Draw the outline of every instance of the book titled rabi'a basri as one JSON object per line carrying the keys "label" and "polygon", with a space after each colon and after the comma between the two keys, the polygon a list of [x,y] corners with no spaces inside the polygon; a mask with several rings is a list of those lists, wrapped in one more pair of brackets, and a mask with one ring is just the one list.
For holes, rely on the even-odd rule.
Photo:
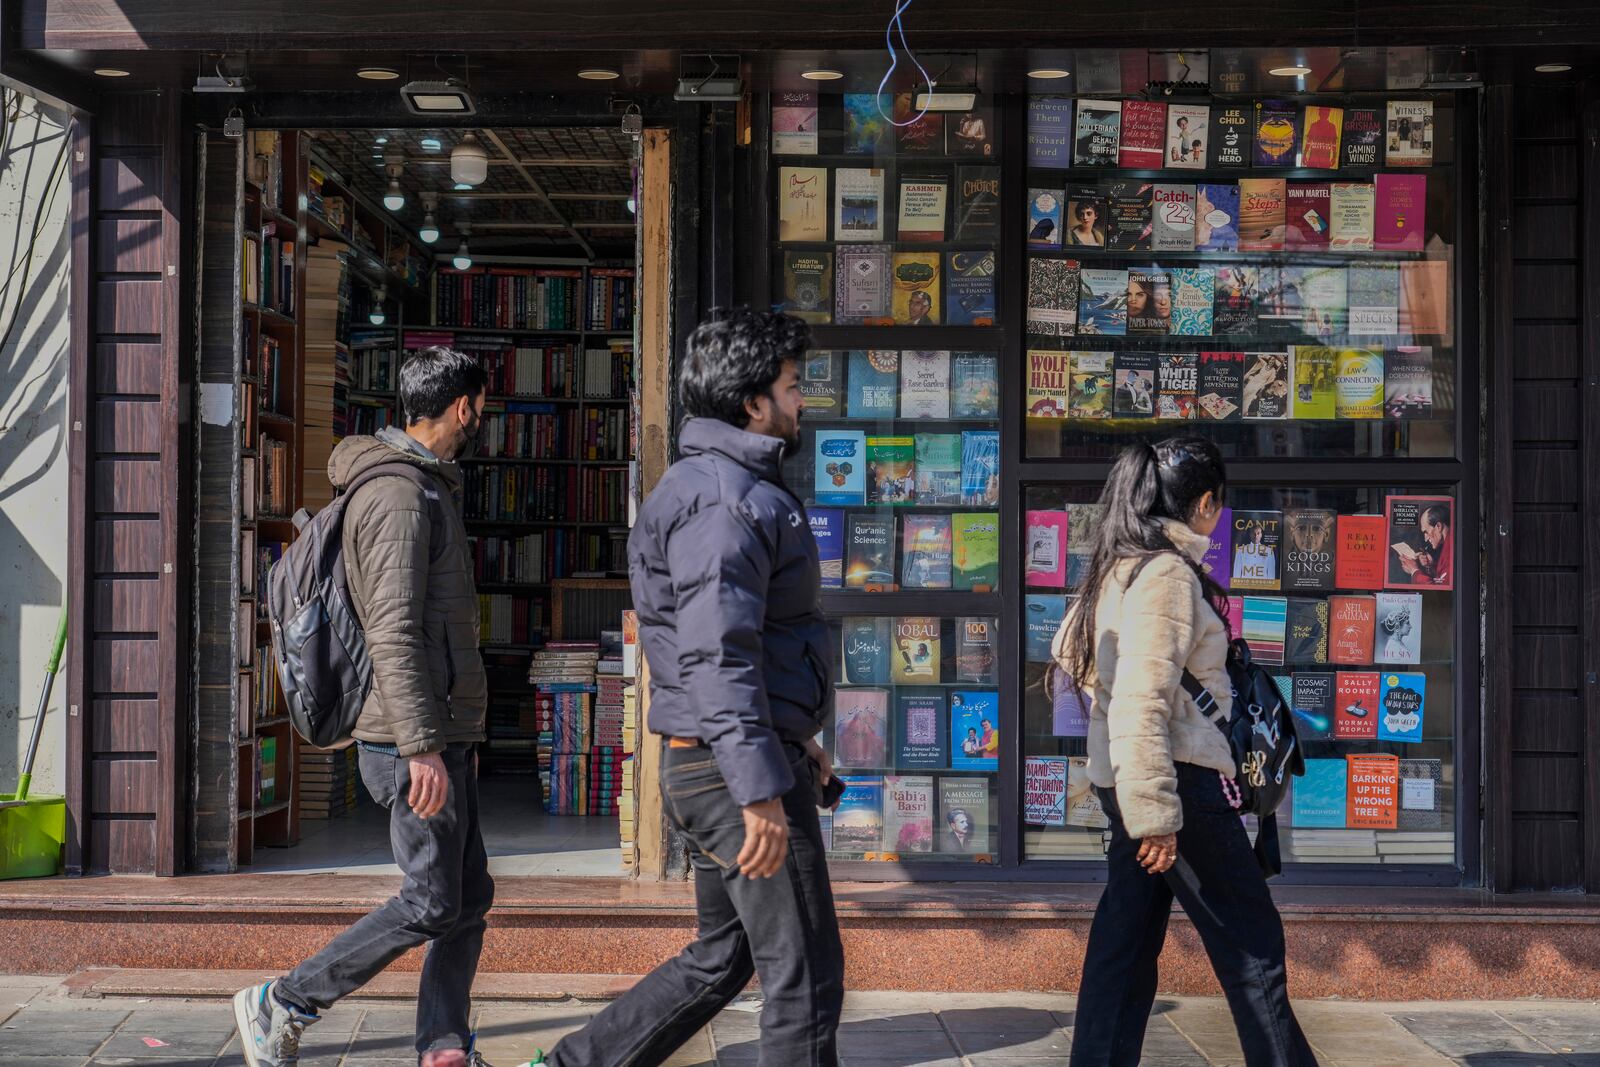
{"label": "book titled rabi'a basri", "polygon": [[934,778],[930,776],[887,775],[884,780],[883,804],[884,812],[883,850],[897,854],[933,852],[934,844],[933,812],[934,808]]}

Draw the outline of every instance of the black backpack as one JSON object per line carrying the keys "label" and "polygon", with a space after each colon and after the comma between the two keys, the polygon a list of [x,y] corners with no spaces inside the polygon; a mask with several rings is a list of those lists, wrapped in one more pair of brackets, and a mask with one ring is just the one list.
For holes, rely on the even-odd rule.
{"label": "black backpack", "polygon": [[430,502],[430,517],[437,529],[439,515],[438,484],[430,475],[411,463],[398,460],[377,464],[353,480],[331,503],[313,516],[302,507],[293,518],[298,535],[270,569],[266,581],[274,660],[293,728],[306,742],[323,749],[348,745],[371,685],[372,673],[362,628],[349,593],[343,554],[342,529],[345,507],[358,488],[381,477],[402,477],[416,484]]}

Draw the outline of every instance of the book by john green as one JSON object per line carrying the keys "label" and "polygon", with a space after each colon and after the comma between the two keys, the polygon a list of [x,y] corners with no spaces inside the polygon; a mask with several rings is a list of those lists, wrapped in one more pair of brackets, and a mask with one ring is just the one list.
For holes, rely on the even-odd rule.
{"label": "book by john green", "polygon": [[1419,742],[1423,741],[1423,731],[1426,697],[1426,675],[1421,673],[1384,672],[1382,676],[1378,725],[1378,739],[1382,741]]}
{"label": "book by john green", "polygon": [[1172,295],[1170,333],[1175,336],[1210,337],[1214,330],[1215,274],[1211,267],[1172,267],[1167,271],[1171,279]]}
{"label": "book by john green", "polygon": [[1381,350],[1348,348],[1338,350],[1335,386],[1335,409],[1337,419],[1380,420],[1383,416],[1384,382],[1384,358]]}
{"label": "book by john green", "polygon": [[954,505],[960,502],[962,444],[960,434],[916,434],[915,439],[915,459],[916,501],[921,505]]}
{"label": "book by john green", "polygon": [[815,155],[818,150],[818,94],[813,92],[774,92],[772,99],[772,152],[776,155]]}
{"label": "book by john green", "polygon": [[1301,741],[1329,740],[1333,738],[1336,693],[1336,675],[1331,672],[1296,671],[1292,678],[1292,706],[1298,735]]}
{"label": "book by john green", "polygon": [[951,763],[952,769],[994,771],[998,769],[1000,717],[998,693],[991,690],[955,690],[950,693]]}
{"label": "book by john green", "polygon": [[906,419],[948,419],[950,415],[950,352],[945,350],[908,350],[902,352],[900,360],[901,378],[900,417]]}
{"label": "book by john green", "polygon": [[934,844],[933,811],[934,807],[934,779],[930,776],[912,776],[890,775],[884,779],[884,814],[883,851],[899,854],[932,852]]}
{"label": "book by john green", "polygon": [[1246,596],[1244,600],[1242,622],[1240,635],[1249,643],[1253,661],[1265,665],[1282,665],[1285,661],[1287,626],[1287,600],[1281,597]]}
{"label": "book by john green", "polygon": [[1431,350],[1427,347],[1402,346],[1391,353],[1385,361],[1385,412],[1389,418],[1428,418],[1432,411],[1433,380]]}
{"label": "book by john green", "polygon": [[935,617],[899,617],[894,620],[894,646],[891,658],[891,675],[897,684],[937,684],[941,679],[942,657],[940,626],[941,620]]}
{"label": "book by john green", "polygon": [[1118,165],[1121,121],[1121,100],[1084,99],[1077,100],[1077,117],[1073,161],[1076,166],[1098,166],[1113,167]]}
{"label": "book by john green", "polygon": [[1196,215],[1197,205],[1196,186],[1188,184],[1156,183],[1152,189],[1152,203],[1153,225],[1151,246],[1153,251],[1193,251],[1196,246]]}
{"label": "book by john green", "polygon": [[895,521],[893,517],[856,513],[851,513],[847,520],[849,529],[844,587],[872,591],[893,591],[897,585],[894,567],[895,545],[894,541]]}
{"label": "book by john green", "polygon": [[896,690],[895,740],[896,750],[895,767],[907,769],[943,769],[948,767],[948,740],[946,699],[943,691],[935,688],[925,689],[901,688]]}
{"label": "book by john green", "polygon": [[962,504],[971,507],[996,507],[999,502],[999,476],[1000,446],[998,430],[963,430]]}
{"label": "book by john green", "polygon": [[1253,154],[1253,111],[1245,106],[1219,106],[1211,110],[1210,121],[1213,128],[1209,136],[1207,162],[1210,167],[1222,169],[1250,167]]}
{"label": "book by john green", "polygon": [[1229,590],[1232,570],[1232,547],[1233,523],[1231,507],[1223,507],[1219,513],[1218,522],[1210,536],[1208,548],[1202,560],[1202,569],[1225,590]]}
{"label": "book by john green", "polygon": [[1066,168],[1072,166],[1074,100],[1066,98],[1030,97],[1028,104],[1026,137],[1028,150],[1028,166],[1040,168]]}
{"label": "book by john green", "polygon": [[1213,333],[1218,336],[1254,336],[1257,331],[1260,299],[1261,267],[1249,263],[1216,267]]}
{"label": "book by john green", "polygon": [[1386,664],[1414,664],[1421,662],[1421,645],[1423,626],[1423,599],[1421,593],[1381,592],[1376,595],[1376,610],[1374,662]]}
{"label": "book by john green", "polygon": [[885,244],[839,245],[836,250],[834,314],[838,324],[887,325],[893,323],[892,287],[891,276],[892,246]]}
{"label": "book by john green", "polygon": [[1077,331],[1080,290],[1080,267],[1078,261],[1033,256],[1029,258],[1029,273],[1026,329],[1029,334],[1049,337],[1074,335]]}
{"label": "book by john green", "polygon": [[1066,758],[1026,757],[1024,771],[1024,823],[1035,826],[1066,826],[1068,763]]}
{"label": "book by john green", "polygon": [[1293,357],[1295,389],[1293,412],[1297,420],[1327,420],[1335,417],[1337,350],[1325,347],[1307,346],[1293,346]]}
{"label": "book by john green", "polygon": [[1284,352],[1246,352],[1241,401],[1244,419],[1286,419],[1292,410],[1292,381],[1289,355]]}
{"label": "book by john green", "polygon": [[1156,417],[1165,420],[1186,420],[1196,417],[1198,391],[1198,357],[1195,352],[1182,353],[1161,353],[1158,358],[1157,373],[1157,394]]}
{"label": "book by john green", "polygon": [[980,243],[998,241],[1000,229],[1001,181],[1000,168],[988,166],[963,166],[957,170],[957,211],[954,230],[956,240]]}
{"label": "book by john green", "polygon": [[1156,354],[1152,352],[1119,351],[1114,358],[1114,382],[1113,413],[1116,418],[1149,418],[1154,416],[1156,387]]}
{"label": "book by john green", "polygon": [[1025,515],[1026,539],[1024,562],[1025,586],[1063,589],[1066,582],[1066,556],[1068,540],[1068,514],[1058,510],[1028,510]]}
{"label": "book by john green", "polygon": [[1345,168],[1368,168],[1382,165],[1382,147],[1383,121],[1377,109],[1369,108],[1346,108],[1344,116],[1341,150],[1341,166]]}
{"label": "book by john green", "polygon": [[1299,142],[1299,109],[1293,104],[1282,102],[1256,102],[1254,137],[1255,146],[1254,163],[1255,167],[1294,167],[1297,161]]}
{"label": "book by john green", "polygon": [[845,506],[860,505],[866,503],[866,451],[865,436],[861,431],[841,430],[818,430],[816,437],[816,448],[814,499],[819,506]]}
{"label": "book by john green", "polygon": [[998,684],[998,657],[996,621],[993,617],[972,616],[958,618],[956,622],[956,681],[982,685]]}
{"label": "book by john green", "polygon": [[899,350],[853,350],[849,352],[848,371],[848,391],[845,415],[853,419],[891,419],[897,416],[899,395]]}
{"label": "book by john green", "polygon": [[940,852],[961,855],[987,855],[991,854],[989,778],[985,777],[966,777],[942,776],[938,779],[939,793],[938,834]]}
{"label": "book by john green", "polygon": [[1362,671],[1338,671],[1336,675],[1336,704],[1335,735],[1338,740],[1352,740],[1373,739],[1377,734],[1377,717],[1381,687],[1378,673]]}
{"label": "book by john green", "polygon": [[1305,774],[1293,782],[1292,791],[1291,824],[1297,828],[1315,828],[1342,829],[1345,825],[1347,770],[1345,759],[1306,759]]}
{"label": "book by john green", "polygon": [[817,544],[820,565],[821,587],[825,589],[843,588],[843,566],[846,533],[844,512],[840,509],[815,507],[807,510],[810,529]]}
{"label": "book by john green", "polygon": [[875,156],[883,150],[885,133],[890,127],[882,112],[876,94],[854,93],[843,95],[844,131],[843,148],[844,154]]}
{"label": "book by john green", "polygon": [[953,354],[951,366],[951,419],[977,419],[999,417],[999,389],[998,358],[994,353],[959,351]]}
{"label": "book by john green", "polygon": [[839,688],[834,693],[835,709],[833,731],[835,764],[844,768],[872,769],[885,767],[888,742],[888,690],[870,689]]}
{"label": "book by john green", "polygon": [[882,800],[883,781],[881,777],[840,775],[846,788],[832,817],[833,845],[834,851],[846,853],[877,852],[882,846],[883,822]]}
{"label": "book by john green", "polygon": [[1122,103],[1119,133],[1119,148],[1117,164],[1123,168],[1142,169],[1159,169],[1162,165],[1167,106],[1163,101],[1129,100]]}
{"label": "book by john green", "polygon": [[1067,597],[1063,595],[1041,594],[1027,594],[1025,598],[1025,657],[1028,662],[1047,663],[1052,662],[1051,647],[1066,611]]}
{"label": "book by john green", "polygon": [[1287,536],[1287,548],[1284,555],[1283,590],[1294,592],[1327,592],[1335,588],[1336,530],[1337,513],[1326,509],[1291,509],[1284,513]]}
{"label": "book by john green", "polygon": [[827,169],[812,167],[779,167],[780,196],[779,215],[779,242],[814,242],[827,240]]}
{"label": "book by john green", "polygon": [[1233,559],[1230,584],[1231,590],[1278,590],[1280,586],[1279,555],[1281,544],[1283,516],[1280,511],[1244,510],[1234,509],[1232,514],[1233,528]]}
{"label": "book by john green", "polygon": [[825,324],[832,322],[834,284],[833,275],[833,253],[829,251],[786,251],[784,253],[784,311],[808,323]]}
{"label": "book by john green", "polygon": [[1303,119],[1303,128],[1297,165],[1304,168],[1324,170],[1335,169],[1339,166],[1341,133],[1344,120],[1343,108],[1311,105],[1305,108]]}
{"label": "book by john green", "polygon": [[1205,183],[1196,186],[1195,249],[1199,251],[1234,251],[1238,249],[1239,189],[1236,184]]}
{"label": "book by john green", "polygon": [[844,683],[851,685],[870,685],[883,684],[889,682],[892,645],[891,620],[883,617],[869,616],[853,616],[843,619],[840,636]]}
{"label": "book by john green", "polygon": [[844,403],[844,382],[845,370],[843,353],[831,350],[810,350],[805,356],[801,373],[800,387],[808,415],[820,418],[838,418],[842,414]]}
{"label": "book by john green", "polygon": [[915,438],[908,435],[869,436],[866,441],[867,479],[867,503],[887,505],[914,505],[916,500]]}
{"label": "book by john green", "polygon": [[931,325],[940,323],[942,310],[941,295],[941,254],[936,252],[896,252],[891,260],[893,322],[897,325]]}
{"label": "book by john green", "polygon": [[1286,637],[1285,662],[1296,665],[1322,665],[1329,662],[1329,607],[1326,600],[1318,598],[1289,597],[1286,622]]}
{"label": "book by john green", "polygon": [[1197,404],[1200,418],[1213,421],[1236,421],[1240,420],[1244,365],[1244,352],[1202,351],[1199,355],[1199,379]]}
{"label": "book by john green", "polygon": [[1151,251],[1154,225],[1153,200],[1154,183],[1135,178],[1131,179],[1115,179],[1102,183],[1106,196],[1108,218],[1106,248],[1115,251]]}
{"label": "book by john green", "polygon": [[1121,336],[1127,333],[1127,299],[1128,271],[1124,269],[1102,268],[1083,268],[1080,272],[1080,293],[1078,315],[1078,333],[1106,336]]}
{"label": "book by john green", "polygon": [[1240,181],[1239,250],[1244,251],[1281,251],[1284,247],[1287,218],[1287,186],[1283,179],[1251,178]]}
{"label": "book by john green", "polygon": [[850,168],[840,167],[834,173],[835,203],[834,234],[837,241],[875,242],[882,241],[884,236],[884,171],[876,168]]}
{"label": "book by john green", "polygon": [[964,591],[990,592],[999,585],[999,525],[998,514],[993,512],[957,513],[949,516],[952,534],[953,588]]}
{"label": "book by john green", "polygon": [[1075,419],[1106,419],[1112,416],[1113,374],[1113,355],[1108,352],[1091,352],[1077,351],[1068,354],[1071,362],[1067,402],[1068,417]]}
{"label": "book by john green", "polygon": [[1030,248],[1045,250],[1059,249],[1062,244],[1063,216],[1063,195],[1060,189],[1029,189],[1027,243]]}
{"label": "book by john green", "polygon": [[989,326],[994,324],[996,313],[996,296],[995,292],[996,262],[995,253],[991,250],[979,251],[961,251],[949,253],[946,276],[946,322],[951,325]]}
{"label": "book by john green", "polygon": [[1127,334],[1167,334],[1170,330],[1172,304],[1171,275],[1169,270],[1154,268],[1129,268],[1128,273],[1127,306]]}
{"label": "book by john green", "polygon": [[1182,169],[1204,169],[1208,156],[1208,143],[1210,136],[1209,107],[1202,105],[1173,104],[1168,108],[1165,155],[1165,166]]}
{"label": "book by john green", "polygon": [[906,589],[942,590],[952,588],[952,532],[950,516],[908,514],[902,519],[901,588]]}

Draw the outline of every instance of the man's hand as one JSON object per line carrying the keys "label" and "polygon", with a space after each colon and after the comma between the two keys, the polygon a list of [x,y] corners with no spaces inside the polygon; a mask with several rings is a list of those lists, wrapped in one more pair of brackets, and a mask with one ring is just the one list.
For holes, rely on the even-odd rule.
{"label": "man's hand", "polygon": [[1150,874],[1160,874],[1170,869],[1177,859],[1177,847],[1176,834],[1165,834],[1142,839],[1137,859]]}
{"label": "man's hand", "polygon": [[[833,770],[830,758],[825,750],[814,738],[805,742],[805,749],[810,760],[818,765],[820,777],[818,783],[825,788],[833,778]],[[837,803],[833,806],[837,808]]]}
{"label": "man's hand", "polygon": [[750,878],[769,878],[782,869],[787,851],[788,828],[781,797],[746,805],[742,810],[745,829],[745,841],[735,861],[740,872]]}
{"label": "man's hand", "polygon": [[426,819],[438,813],[443,807],[448,797],[449,787],[448,775],[440,753],[431,753],[408,757],[410,784],[407,803],[419,818]]}

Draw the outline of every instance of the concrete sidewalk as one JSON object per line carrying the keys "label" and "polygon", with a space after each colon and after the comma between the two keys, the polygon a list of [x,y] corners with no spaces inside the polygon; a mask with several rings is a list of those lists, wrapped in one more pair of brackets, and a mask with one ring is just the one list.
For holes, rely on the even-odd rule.
{"label": "concrete sidewalk", "polygon": [[[1600,1066],[1600,1011],[1594,1003],[1541,1001],[1376,1003],[1301,1001],[1296,1007],[1324,1065],[1379,1067],[1458,1063],[1479,1067]],[[73,997],[60,979],[0,977],[0,1067],[241,1067],[234,1039],[229,1005],[223,1000]],[[863,993],[850,995],[840,1033],[841,1060],[848,1067],[1039,1067],[1066,1064],[1073,1018],[1071,995]],[[304,1067],[415,1067],[411,1035],[413,1013],[403,1001],[361,1000],[339,1006],[306,1033]],[[1149,1029],[1143,1062],[1154,1067],[1195,1067],[1242,1063],[1225,1004],[1212,998],[1160,998]],[[600,1010],[599,1002],[571,1000],[560,1002],[483,1002],[476,1017],[480,1049],[495,1067],[516,1067]],[[669,1062],[669,1067],[755,1067],[759,1014],[753,1010],[728,1010]],[[747,997],[742,1006],[755,1009],[759,1002]]]}

